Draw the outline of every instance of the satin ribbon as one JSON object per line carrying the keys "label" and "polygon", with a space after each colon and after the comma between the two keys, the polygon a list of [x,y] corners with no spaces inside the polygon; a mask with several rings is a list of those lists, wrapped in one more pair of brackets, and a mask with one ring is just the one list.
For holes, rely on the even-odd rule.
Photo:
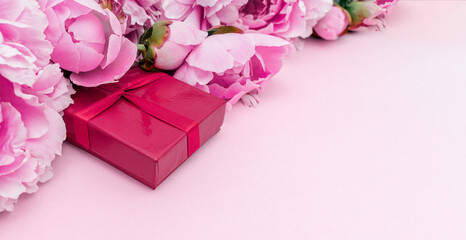
{"label": "satin ribbon", "polygon": [[102,113],[113,105],[117,101],[121,98],[131,103],[137,108],[154,117],[187,133],[188,149],[188,156],[192,155],[200,146],[199,129],[199,124],[195,121],[154,103],[149,102],[133,93],[131,91],[145,86],[167,75],[160,74],[158,77],[154,77],[154,75],[150,74],[132,81],[121,87],[116,84],[106,84],[99,87],[100,88],[107,91],[112,92],[112,94],[78,111],[74,116],[74,125],[76,137],[76,142],[88,149],[91,150],[88,124],[93,118]]}

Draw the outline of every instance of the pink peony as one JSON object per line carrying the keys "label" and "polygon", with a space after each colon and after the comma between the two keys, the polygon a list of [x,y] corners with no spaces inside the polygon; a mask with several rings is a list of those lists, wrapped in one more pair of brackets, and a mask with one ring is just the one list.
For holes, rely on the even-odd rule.
{"label": "pink peony", "polygon": [[271,34],[288,39],[299,37],[309,37],[312,33],[312,29],[320,18],[322,18],[330,9],[333,3],[333,0],[251,0],[240,8],[240,18],[243,24],[252,30],[267,34]]}
{"label": "pink peony", "polygon": [[26,192],[30,193],[37,190],[37,183],[46,181],[52,176],[51,163],[55,156],[61,152],[61,145],[65,138],[65,128],[64,123],[59,113],[72,102],[70,95],[73,91],[70,84],[63,76],[58,64],[50,64],[50,55],[53,49],[51,43],[46,41],[43,32],[48,24],[46,16],[40,11],[37,2],[32,0],[4,0],[0,9],[0,211],[13,211],[13,205],[21,194]]}
{"label": "pink peony", "polygon": [[247,0],[189,0],[182,1],[172,0],[161,0],[161,7],[163,10],[164,17],[168,19],[179,20],[185,20],[190,23],[203,30],[207,30],[213,26],[224,25],[233,25],[239,18],[238,9],[249,1]]}
{"label": "pink peony", "polygon": [[157,22],[142,35],[138,47],[142,53],[141,67],[146,70],[162,69],[163,70],[174,70],[180,66],[184,61],[187,55],[191,52],[194,47],[203,41],[207,35],[207,32],[201,31],[186,23],[177,21],[170,21],[166,20]]}
{"label": "pink peony", "polygon": [[143,33],[147,29],[159,19],[161,13],[156,10],[153,5],[157,2],[152,3],[148,1],[124,0],[122,8],[126,18],[124,35],[134,43],[137,43],[139,38]]}
{"label": "pink peony", "polygon": [[145,9],[147,15],[148,15],[150,19],[154,21],[159,20],[162,14],[161,7],[161,0],[135,0],[138,5],[144,9]]}
{"label": "pink peony", "polygon": [[235,33],[228,33],[224,34],[211,35],[202,43],[194,48],[184,63],[173,76],[187,83],[198,87],[218,97],[228,100],[228,109],[246,94],[251,93],[243,103],[255,104],[251,97],[260,89],[263,83],[267,81],[280,70],[283,57],[288,56],[293,49],[289,42],[280,38],[268,35],[257,33],[247,33],[243,34]]}
{"label": "pink peony", "polygon": [[340,36],[347,30],[350,23],[350,18],[348,13],[342,7],[333,6],[329,12],[320,20],[314,28],[315,33],[322,38],[326,40],[336,40]]}
{"label": "pink peony", "polygon": [[135,44],[123,36],[123,28],[117,16],[108,8],[103,9],[99,4],[92,0],[39,0],[40,8],[46,13],[49,23],[49,25],[45,31],[46,37],[52,44],[54,49],[51,55],[53,62],[59,63],[62,68],[71,72],[70,78],[74,83],[84,86],[96,86],[103,83],[113,82],[124,74],[132,65],[136,57],[137,50]]}

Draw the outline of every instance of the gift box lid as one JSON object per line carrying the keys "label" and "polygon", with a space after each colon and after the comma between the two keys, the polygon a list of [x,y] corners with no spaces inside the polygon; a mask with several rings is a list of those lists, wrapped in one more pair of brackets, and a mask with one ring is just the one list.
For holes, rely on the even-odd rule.
{"label": "gift box lid", "polygon": [[[132,103],[123,98],[119,99],[108,108],[88,122],[90,150],[76,141],[75,118],[76,113],[96,102],[113,94],[99,87],[91,88],[77,87],[73,97],[74,103],[65,110],[64,117],[67,129],[67,141],[77,145],[116,167],[154,189],[158,185],[188,157],[188,142],[187,133],[175,127],[160,119],[153,117],[140,109]],[[167,109],[192,120],[199,124],[199,141],[201,145],[221,128],[225,112],[225,101],[178,80],[164,73],[150,73],[136,68],[131,70],[116,83],[120,87],[129,82],[142,78],[152,78],[156,80],[142,87],[132,90],[131,93],[149,102]]]}

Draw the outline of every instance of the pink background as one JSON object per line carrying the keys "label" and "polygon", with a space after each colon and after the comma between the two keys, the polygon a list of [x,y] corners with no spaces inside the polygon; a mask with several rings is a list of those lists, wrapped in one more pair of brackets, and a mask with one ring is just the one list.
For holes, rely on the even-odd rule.
{"label": "pink background", "polygon": [[110,166],[69,144],[64,144],[63,155],[54,162],[55,176],[35,194],[22,196],[13,213],[0,213],[0,239],[216,239],[304,239],[337,240],[466,239],[466,31],[466,1],[402,1],[388,20],[388,28],[382,33],[368,33],[350,34],[335,42],[308,40],[303,50],[287,60],[283,70],[263,91],[261,104],[255,110],[238,105],[228,114],[222,130],[163,183],[157,190],[153,191]]}

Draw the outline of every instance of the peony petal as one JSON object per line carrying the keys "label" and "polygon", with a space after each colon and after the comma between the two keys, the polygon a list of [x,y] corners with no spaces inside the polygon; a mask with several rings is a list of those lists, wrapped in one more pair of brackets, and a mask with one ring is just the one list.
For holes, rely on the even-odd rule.
{"label": "peony petal", "polygon": [[202,17],[201,17],[203,9],[199,6],[197,6],[193,8],[189,14],[183,22],[189,24],[197,29],[202,29],[201,27],[201,23]]}
{"label": "peony petal", "polygon": [[54,49],[51,55],[52,61],[59,63],[62,68],[72,72],[79,72],[80,55],[76,45],[73,42],[70,35],[68,33],[64,32]]}
{"label": "peony petal", "polygon": [[114,34],[110,35],[108,42],[107,53],[104,57],[100,65],[101,68],[105,68],[117,58],[121,48],[122,38],[122,37],[121,37]]}
{"label": "peony petal", "polygon": [[210,37],[214,37],[219,38],[218,41],[225,47],[228,52],[234,58],[235,62],[241,64],[239,65],[244,65],[254,54],[254,42],[252,41],[243,34],[231,33],[225,34],[210,36]]}
{"label": "peony petal", "polygon": [[229,54],[221,42],[217,41],[218,37],[223,35],[215,35],[210,37],[209,37],[201,44],[195,47],[188,57],[187,56],[186,62],[190,65],[206,71],[218,72],[222,72],[233,67],[235,58]]}
{"label": "peony petal", "polygon": [[219,1],[217,0],[199,0],[195,1],[198,2],[196,3],[204,7],[212,7]]}
{"label": "peony petal", "polygon": [[[31,1],[29,0],[25,6],[24,5],[24,10],[20,16],[16,19],[16,22],[19,22],[28,25],[33,28],[37,29],[40,32],[44,32],[48,24],[47,16],[38,8],[40,8],[39,4],[35,1]],[[2,4],[2,9],[4,6]],[[4,0],[2,3],[3,4]]]}
{"label": "peony petal", "polygon": [[122,34],[122,30],[121,27],[120,22],[113,12],[112,12],[108,9],[104,9],[106,16],[104,16],[108,18],[108,22],[110,25],[111,29],[113,32],[115,34],[119,36],[123,35]]}
{"label": "peony petal", "polygon": [[79,53],[79,72],[85,72],[90,71],[98,67],[100,64],[104,56],[103,54],[99,53],[93,49],[88,47],[84,44],[78,42],[75,45]]}
{"label": "peony petal", "polygon": [[0,180],[0,196],[7,198],[11,198],[16,199],[23,193],[26,191],[26,187],[19,181],[18,180],[5,177],[1,177]]}
{"label": "peony petal", "polygon": [[28,131],[28,138],[35,138],[43,136],[47,132],[48,128],[48,122],[44,118],[44,113],[42,109],[30,104],[27,100],[22,98],[34,98],[30,102],[38,102],[36,97],[32,95],[24,95],[20,89],[20,85],[12,83],[8,81],[0,81],[0,96],[2,96],[2,101],[9,102],[18,109],[21,109],[21,118]]}
{"label": "peony petal", "polygon": [[71,14],[68,18],[75,18],[79,16],[84,15],[92,11],[94,11],[97,13],[103,14],[103,12],[104,12],[102,8],[96,1],[92,0],[68,0],[70,1],[66,1],[64,5],[71,10]]}
{"label": "peony petal", "polygon": [[57,64],[52,64],[47,66],[38,74],[39,76],[34,84],[32,88],[36,91],[41,91],[49,88],[52,86],[56,85],[61,79],[63,75],[59,68]]}
{"label": "peony petal", "polygon": [[41,159],[40,161],[50,162],[54,158],[55,154],[61,154],[62,143],[66,138],[66,130],[65,125],[59,113],[48,107],[43,109],[43,114],[48,124],[48,131],[43,135],[37,138],[33,138],[29,139],[26,145],[29,150],[30,150],[31,154]]}
{"label": "peony petal", "polygon": [[25,7],[27,3],[25,0],[2,0],[1,6],[0,9],[0,19],[3,19],[11,21],[16,21]]}
{"label": "peony petal", "polygon": [[189,66],[189,65],[185,63],[175,72],[174,77],[180,80],[193,86],[197,84],[201,85],[205,85],[211,81],[213,77],[213,75],[211,72],[202,70],[195,67]]}
{"label": "peony petal", "polygon": [[198,29],[189,24],[182,22],[177,21],[173,21],[170,25],[170,34],[168,40],[177,43],[181,45],[197,45],[204,41],[207,36],[207,32]]}
{"label": "peony petal", "polygon": [[273,47],[271,46],[277,47],[282,46],[291,45],[290,42],[284,39],[277,37],[265,34],[259,33],[246,33],[245,36],[253,41],[255,46],[266,46]]}
{"label": "peony petal", "polygon": [[227,24],[231,24],[235,22],[239,17],[238,8],[232,5],[227,5],[216,13],[216,15],[221,22]]}
{"label": "peony petal", "polygon": [[189,4],[181,4],[175,0],[174,1],[170,0],[171,1],[162,1],[162,8],[164,11],[164,15],[169,19],[181,19],[186,15],[187,15],[192,8],[192,4],[188,5]]}
{"label": "peony petal", "polygon": [[[12,152],[16,149],[24,148],[26,142],[27,136],[27,130],[24,125],[21,119],[21,115],[19,111],[13,107],[10,103],[4,102],[0,102],[0,154],[0,163],[0,168],[3,166],[8,165],[13,163],[19,155],[15,156],[13,155],[7,158],[6,152]],[[3,173],[0,171],[0,175]]]}
{"label": "peony petal", "polygon": [[0,61],[0,75],[1,75],[13,82],[24,84],[29,86],[33,84],[35,77],[35,73],[36,68],[33,63],[32,63],[23,55],[16,49],[8,46],[4,45],[0,45],[0,56],[4,55],[3,61],[5,62]]}
{"label": "peony petal", "polygon": [[145,8],[149,9],[150,5],[145,7],[140,6],[138,3],[133,0],[127,0],[124,2],[123,9],[124,13],[130,18],[130,24],[133,25],[138,25],[143,26],[149,18],[145,10]]}
{"label": "peony petal", "polygon": [[7,175],[2,176],[2,178],[6,178],[8,179],[15,180],[21,183],[25,182],[29,182],[32,181],[38,177],[36,172],[35,171],[35,170],[37,166],[37,161],[29,157],[23,160],[23,164],[17,169],[13,172]]}
{"label": "peony petal", "polygon": [[[300,36],[306,29],[306,21],[298,5],[295,5],[289,14],[289,18],[286,23],[283,24],[287,26],[287,27],[285,31],[279,35],[285,38],[294,38]],[[280,26],[275,26],[278,27]]]}
{"label": "peony petal", "polygon": [[174,70],[180,66],[184,61],[186,57],[191,51],[194,48],[191,46],[180,45],[176,43],[170,41],[166,41],[161,49],[155,48],[156,57],[155,62],[155,67],[159,69],[168,70]]}
{"label": "peony petal", "polygon": [[71,94],[75,93],[74,92],[68,79],[65,79],[58,64],[50,64],[38,73],[37,79],[35,83],[32,88],[23,88],[23,92],[26,94],[33,94],[38,97],[40,103],[44,103],[51,108],[58,112],[62,111],[68,106],[72,103]]}
{"label": "peony petal", "polygon": [[91,13],[78,17],[68,28],[68,32],[73,34],[73,38],[77,41],[83,41],[91,43],[105,44],[105,36],[104,29],[100,20],[97,16],[92,13]]}
{"label": "peony petal", "polygon": [[53,46],[56,46],[62,35],[65,31],[65,27],[62,20],[60,19],[59,18],[55,11],[54,11],[50,8],[44,9],[48,19],[49,24],[44,32],[47,37],[47,40],[49,40]]}
{"label": "peony petal", "polygon": [[137,50],[136,46],[132,42],[125,38],[123,38],[122,41],[121,49],[117,58],[110,64],[104,69],[98,68],[88,72],[76,74],[72,74],[70,78],[74,83],[82,86],[91,87],[97,86],[104,83],[114,82],[118,78],[125,74],[132,65],[136,58]]}
{"label": "peony petal", "polygon": [[209,37],[201,44],[193,50],[186,60],[190,65],[205,70],[220,73],[225,71],[233,67],[235,62],[240,64],[244,64],[254,55],[254,45],[252,41],[241,34],[229,33],[231,34],[225,34],[213,35]]}

